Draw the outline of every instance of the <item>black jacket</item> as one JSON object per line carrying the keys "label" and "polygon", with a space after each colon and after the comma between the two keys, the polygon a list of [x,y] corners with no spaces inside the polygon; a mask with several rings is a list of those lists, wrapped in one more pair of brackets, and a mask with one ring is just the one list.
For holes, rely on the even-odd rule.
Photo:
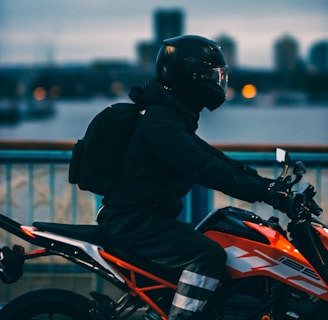
{"label": "black jacket", "polygon": [[124,163],[121,182],[111,194],[104,197],[103,202],[106,206],[129,209],[144,207],[153,208],[154,213],[159,212],[164,213],[175,218],[181,210],[181,200],[196,183],[208,188],[217,190],[233,197],[251,202],[263,200],[262,195],[267,184],[268,180],[259,176],[256,171],[242,165],[238,162],[229,158],[223,153],[208,144],[196,135],[197,125],[201,106],[186,105],[181,99],[168,94],[153,79],[143,87],[134,87],[130,93],[131,99],[138,103],[144,104],[148,106],[144,114],[140,115],[135,132],[130,143]]}

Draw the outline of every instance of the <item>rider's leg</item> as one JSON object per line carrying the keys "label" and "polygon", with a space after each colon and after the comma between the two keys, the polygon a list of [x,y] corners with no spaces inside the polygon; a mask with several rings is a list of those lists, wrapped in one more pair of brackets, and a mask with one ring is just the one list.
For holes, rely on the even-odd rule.
{"label": "rider's leg", "polygon": [[198,257],[196,261],[188,265],[183,271],[179,280],[177,290],[173,300],[171,308],[168,316],[168,320],[192,319],[195,314],[203,310],[207,302],[216,290],[220,284],[222,276],[222,269],[220,268],[215,269],[214,266],[218,267],[224,265],[226,257],[225,253],[219,250],[211,251],[209,249],[208,253],[204,253],[204,256]]}
{"label": "rider's leg", "polygon": [[[125,215],[121,214],[117,216],[112,214],[105,209],[105,213],[104,218],[100,224],[110,244],[118,246],[123,250],[129,251],[145,257],[151,261],[176,270],[181,270],[181,275],[169,315],[168,320],[187,319],[194,315],[195,312],[200,311],[204,308],[206,302],[212,295],[219,284],[224,272],[226,259],[226,254],[223,248],[215,242],[194,229],[191,225],[174,219],[169,219],[164,215],[157,216],[144,210],[129,212]],[[120,223],[116,223],[116,219],[120,219]]]}

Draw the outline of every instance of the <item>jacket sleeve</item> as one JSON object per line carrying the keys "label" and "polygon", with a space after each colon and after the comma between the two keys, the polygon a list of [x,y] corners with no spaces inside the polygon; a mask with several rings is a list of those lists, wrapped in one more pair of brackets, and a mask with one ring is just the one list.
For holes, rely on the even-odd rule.
{"label": "jacket sleeve", "polygon": [[177,175],[192,177],[194,182],[208,188],[217,190],[233,197],[251,202],[258,201],[262,201],[265,186],[265,182],[261,180],[257,174],[253,176],[247,173],[243,166],[238,164],[219,151],[212,147],[189,131],[183,123],[178,121],[173,115],[165,115],[165,117],[156,117],[147,122],[145,127],[144,138],[146,143],[154,154],[155,158],[165,167]]}
{"label": "jacket sleeve", "polygon": [[274,180],[264,177],[260,176],[256,170],[234,159],[228,157],[226,154],[210,145],[199,137],[197,135],[196,138],[199,144],[212,155],[216,157],[224,162],[228,164],[237,170],[239,170],[245,173],[249,176],[255,178],[267,185],[273,181]]}

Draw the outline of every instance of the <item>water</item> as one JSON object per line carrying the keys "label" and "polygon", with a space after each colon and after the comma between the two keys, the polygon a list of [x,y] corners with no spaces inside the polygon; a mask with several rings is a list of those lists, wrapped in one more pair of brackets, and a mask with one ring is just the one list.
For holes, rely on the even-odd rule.
{"label": "water", "polygon": [[299,145],[328,145],[328,107],[324,106],[287,106],[265,107],[258,107],[243,105],[238,106],[233,106],[223,107],[214,113],[204,112],[200,124],[198,134],[208,141],[215,143],[265,144],[278,145],[286,144]]}
{"label": "water", "polygon": [[[204,111],[201,116],[198,133],[202,138],[212,143],[251,144],[266,144],[280,145],[284,144],[303,145],[328,145],[328,106],[309,106],[311,105],[264,107],[245,105],[230,105],[226,103],[220,109],[213,112]],[[82,136],[89,122],[94,115],[113,101],[104,99],[93,99],[91,100],[65,100],[56,102],[56,113],[52,118],[41,120],[33,119],[22,121],[16,125],[0,125],[0,140],[40,140],[44,141],[75,140]],[[128,101],[126,97],[118,101]]]}

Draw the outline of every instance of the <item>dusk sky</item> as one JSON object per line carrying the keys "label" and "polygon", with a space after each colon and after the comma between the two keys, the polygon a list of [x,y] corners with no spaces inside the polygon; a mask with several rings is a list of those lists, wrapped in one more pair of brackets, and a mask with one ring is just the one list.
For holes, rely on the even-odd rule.
{"label": "dusk sky", "polygon": [[199,1],[183,0],[93,0],[0,0],[0,65],[6,65],[45,62],[50,57],[57,63],[86,63],[98,58],[118,58],[136,60],[136,45],[139,40],[154,40],[153,23],[153,12],[159,8],[180,8],[184,10],[185,18],[184,33],[201,35],[212,39],[224,33],[234,38],[237,43],[238,64],[244,66],[271,68],[273,64],[272,50],[274,41],[279,37],[286,34],[293,36],[299,41],[301,58],[307,59],[310,46],[317,41],[328,39],[328,0],[276,0],[272,1],[260,0],[245,1],[241,0],[203,0]]}

